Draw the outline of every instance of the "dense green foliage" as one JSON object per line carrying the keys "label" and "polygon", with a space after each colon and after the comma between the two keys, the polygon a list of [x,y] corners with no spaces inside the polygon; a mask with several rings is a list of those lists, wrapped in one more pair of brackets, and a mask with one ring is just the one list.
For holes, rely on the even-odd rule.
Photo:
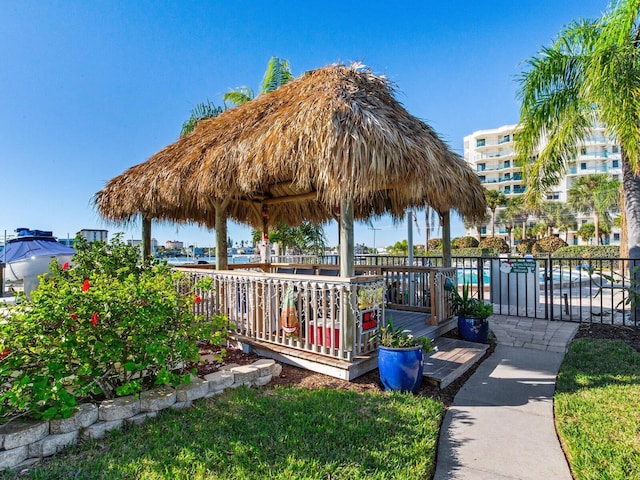
{"label": "dense green foliage", "polygon": [[535,244],[535,239],[526,238],[519,241],[516,247],[516,251],[519,253],[523,254],[527,254],[532,252],[533,245]]}
{"label": "dense green foliage", "polygon": [[640,396],[640,354],[621,341],[581,339],[572,343],[559,372],[554,403],[556,427],[572,471],[573,477],[577,479],[640,479],[640,450],[638,446],[638,426],[640,422],[640,411],[637,407],[637,400]]}
{"label": "dense green foliage", "polygon": [[552,257],[555,258],[600,258],[615,259],[620,258],[620,246],[594,246],[565,246],[553,252]]}
{"label": "dense green foliage", "polygon": [[560,248],[567,246],[566,242],[556,236],[552,235],[540,239],[535,242],[532,247],[532,253],[538,254],[541,253],[552,253]]}
{"label": "dense green foliage", "polygon": [[[19,414],[46,419],[71,416],[75,404],[85,399],[131,394],[141,391],[144,382],[155,384],[176,384],[188,380],[188,375],[175,374],[174,369],[179,365],[199,359],[197,340],[219,343],[225,338],[226,317],[214,316],[210,322],[194,316],[194,302],[200,302],[203,291],[197,296],[181,274],[174,272],[165,264],[139,262],[137,248],[126,245],[117,236],[110,244],[77,242],[73,265],[52,263],[52,274],[42,278],[30,301],[26,300],[8,309],[0,328],[0,350],[5,354],[0,364],[0,418],[7,419]],[[197,287],[211,287],[204,282]]]}
{"label": "dense green foliage", "polygon": [[437,251],[442,252],[443,245],[442,243],[442,239],[440,238],[436,238],[434,239],[430,239],[428,242],[428,250],[431,251]]}
{"label": "dense green foliage", "polygon": [[474,248],[478,246],[479,242],[475,237],[469,236],[463,237],[457,237],[453,239],[451,243],[452,245],[452,249]]}
{"label": "dense green foliage", "polygon": [[477,248],[467,248],[457,249],[452,251],[452,257],[489,257],[496,256],[499,252],[491,248]]}
{"label": "dense green foliage", "polygon": [[509,253],[509,246],[503,238],[499,237],[488,237],[479,242],[478,248],[485,249],[492,249],[500,253]]}
{"label": "dense green foliage", "polygon": [[432,477],[435,467],[439,427],[445,412],[443,404],[431,398],[409,394],[360,393],[339,389],[279,388],[266,390],[240,387],[210,399],[197,401],[190,409],[179,411],[165,410],[144,425],[109,434],[105,440],[73,447],[73,454],[55,457],[44,465],[33,469],[25,476],[5,471],[5,478],[60,479],[188,479],[192,480],[233,479],[259,480],[328,479],[427,479]]}

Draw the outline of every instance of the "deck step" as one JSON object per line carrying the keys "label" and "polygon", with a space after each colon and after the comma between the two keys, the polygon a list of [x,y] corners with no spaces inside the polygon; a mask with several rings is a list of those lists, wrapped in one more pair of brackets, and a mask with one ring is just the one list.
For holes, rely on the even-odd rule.
{"label": "deck step", "polygon": [[490,345],[464,341],[446,337],[439,337],[433,342],[438,351],[425,358],[423,375],[426,380],[440,388],[445,388],[462,375],[480,360]]}

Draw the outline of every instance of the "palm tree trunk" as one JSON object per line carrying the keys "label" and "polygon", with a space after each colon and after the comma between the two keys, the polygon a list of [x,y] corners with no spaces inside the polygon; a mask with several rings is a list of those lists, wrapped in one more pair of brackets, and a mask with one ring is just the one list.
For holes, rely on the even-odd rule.
{"label": "palm tree trunk", "polygon": [[598,212],[594,207],[593,211],[594,215],[594,221],[595,233],[594,233],[596,241],[596,245],[600,245],[600,237],[599,218],[599,214]]}
{"label": "palm tree trunk", "polygon": [[495,237],[495,209],[493,209],[491,210],[492,214],[492,236]]}
{"label": "palm tree trunk", "polygon": [[[627,238],[628,242],[630,263],[629,268],[632,279],[631,288],[634,288],[637,297],[640,284],[640,176],[634,173],[631,166],[625,151],[623,148],[621,154],[622,160],[624,199],[624,213],[627,230]],[[634,323],[640,319],[640,305],[636,303],[632,309],[632,317],[631,319]]]}

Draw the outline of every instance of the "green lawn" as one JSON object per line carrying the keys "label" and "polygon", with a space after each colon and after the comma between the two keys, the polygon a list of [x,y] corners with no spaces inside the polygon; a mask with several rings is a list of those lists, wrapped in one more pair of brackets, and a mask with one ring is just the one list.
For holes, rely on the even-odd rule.
{"label": "green lawn", "polygon": [[640,354],[621,341],[584,339],[573,342],[560,370],[555,398],[555,411],[556,427],[570,464],[575,479],[640,479]]}
{"label": "green lawn", "polygon": [[48,479],[72,478],[77,479],[389,479],[429,479],[434,469],[439,426],[444,413],[444,405],[432,399],[405,394],[377,394],[325,389],[317,390],[290,387],[271,389],[235,389],[213,398],[196,402],[190,409],[181,411],[165,411],[142,426],[110,434],[107,439],[77,446],[40,468],[33,470],[27,478]]}

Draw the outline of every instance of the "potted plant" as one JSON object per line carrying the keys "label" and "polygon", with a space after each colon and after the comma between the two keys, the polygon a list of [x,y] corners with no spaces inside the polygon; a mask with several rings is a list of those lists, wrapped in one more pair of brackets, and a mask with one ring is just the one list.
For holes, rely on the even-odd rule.
{"label": "potted plant", "polygon": [[484,343],[488,343],[489,325],[488,319],[493,313],[493,304],[486,304],[481,300],[471,296],[469,285],[464,284],[462,288],[462,296],[456,288],[453,288],[452,303],[454,310],[458,316],[458,328],[459,336],[464,340],[473,342]]}
{"label": "potted plant", "polygon": [[421,384],[423,372],[423,355],[433,351],[430,338],[426,337],[415,337],[407,330],[395,329],[390,318],[386,327],[381,327],[371,341],[379,341],[378,360],[378,367],[381,380],[386,390],[417,393]]}

